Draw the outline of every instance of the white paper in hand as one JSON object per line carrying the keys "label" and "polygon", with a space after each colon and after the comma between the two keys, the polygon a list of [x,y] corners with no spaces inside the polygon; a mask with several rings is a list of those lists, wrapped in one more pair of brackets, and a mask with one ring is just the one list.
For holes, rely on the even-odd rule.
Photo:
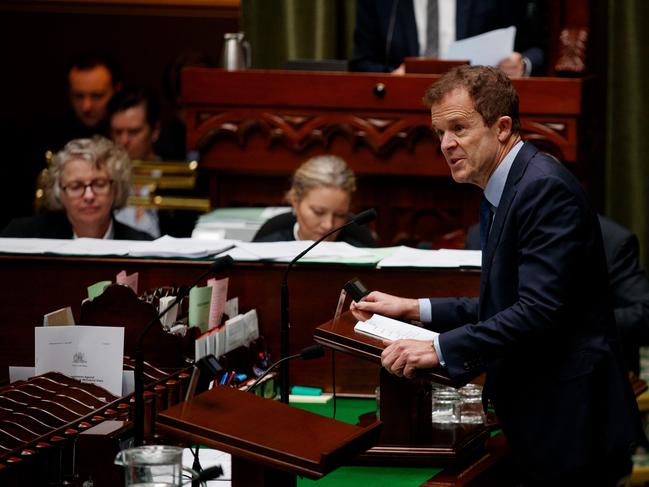
{"label": "white paper in hand", "polygon": [[377,314],[374,314],[371,318],[364,322],[360,321],[354,327],[355,331],[383,339],[392,341],[400,339],[411,339],[432,341],[439,333]]}

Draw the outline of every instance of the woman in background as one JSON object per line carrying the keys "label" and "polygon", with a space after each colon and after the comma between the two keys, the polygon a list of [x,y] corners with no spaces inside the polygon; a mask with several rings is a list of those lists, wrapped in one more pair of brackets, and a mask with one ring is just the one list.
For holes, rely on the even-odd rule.
{"label": "woman in background", "polygon": [[66,239],[85,237],[103,239],[134,240],[153,240],[150,235],[120,223],[113,218],[113,210],[124,206],[128,197],[131,184],[131,169],[130,160],[125,150],[100,135],[85,139],[75,139],[66,144],[62,150],[55,155],[50,166],[45,192],[47,212],[37,216],[12,220],[0,234],[1,237],[43,238]]}
{"label": "woman in background", "polygon": [[[316,240],[334,228],[347,222],[350,216],[351,195],[356,189],[355,176],[344,160],[339,157],[331,155],[320,155],[312,158],[303,163],[295,172],[292,179],[292,185],[286,196],[286,200],[291,204],[293,212],[278,215],[265,222],[252,240],[260,242],[303,240]],[[373,247],[376,243],[371,231],[365,226],[351,225],[341,231],[328,237],[328,241],[342,241],[358,247]]]}

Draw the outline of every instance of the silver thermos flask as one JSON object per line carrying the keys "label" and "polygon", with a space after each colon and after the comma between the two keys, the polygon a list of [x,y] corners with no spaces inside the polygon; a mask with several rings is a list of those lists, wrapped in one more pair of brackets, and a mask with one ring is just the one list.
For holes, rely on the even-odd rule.
{"label": "silver thermos flask", "polygon": [[221,66],[226,70],[240,70],[250,68],[251,62],[250,44],[245,40],[243,32],[239,32],[235,33],[224,33],[224,42],[221,62]]}

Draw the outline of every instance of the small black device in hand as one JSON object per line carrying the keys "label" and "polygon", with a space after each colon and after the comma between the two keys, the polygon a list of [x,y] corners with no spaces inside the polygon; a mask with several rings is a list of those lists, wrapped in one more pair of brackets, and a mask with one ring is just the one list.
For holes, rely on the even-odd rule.
{"label": "small black device in hand", "polygon": [[353,278],[344,285],[343,288],[346,292],[355,302],[359,302],[370,292],[362,283],[358,278]]}

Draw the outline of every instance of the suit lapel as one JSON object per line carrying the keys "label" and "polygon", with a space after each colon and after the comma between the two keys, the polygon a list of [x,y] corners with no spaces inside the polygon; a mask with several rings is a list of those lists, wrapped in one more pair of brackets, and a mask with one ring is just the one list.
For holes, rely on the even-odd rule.
{"label": "suit lapel", "polygon": [[409,0],[410,1],[402,1],[398,6],[402,11],[401,15],[397,15],[397,20],[401,19],[400,25],[398,28],[403,34],[408,50],[408,52],[415,56],[419,56],[419,44],[417,32],[413,1]]}
{"label": "suit lapel", "polygon": [[480,285],[480,315],[482,317],[484,298],[487,286],[488,279],[495,250],[498,245],[504,225],[517,192],[518,184],[527,167],[529,162],[539,150],[530,143],[525,143],[514,160],[510,169],[496,213],[495,217],[490,230],[486,247],[483,251],[482,262]]}
{"label": "suit lapel", "polygon": [[468,37],[470,17],[472,11],[471,6],[473,0],[456,0],[456,39],[463,39]]}

